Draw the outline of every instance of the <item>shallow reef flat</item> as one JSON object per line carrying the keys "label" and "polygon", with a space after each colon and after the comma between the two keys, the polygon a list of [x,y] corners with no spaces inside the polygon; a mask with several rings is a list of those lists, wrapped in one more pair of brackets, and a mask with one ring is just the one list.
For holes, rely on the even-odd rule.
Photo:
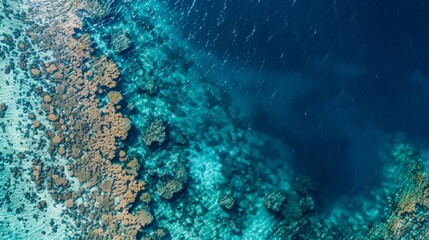
{"label": "shallow reef flat", "polygon": [[59,239],[71,236],[70,232],[75,231],[73,223],[69,217],[63,215],[64,205],[57,203],[48,191],[38,189],[33,178],[33,171],[35,159],[42,159],[46,162],[46,166],[53,162],[61,162],[61,159],[47,155],[47,142],[44,135],[44,131],[39,131],[34,128],[35,123],[46,126],[49,130],[49,124],[45,117],[40,111],[40,98],[35,92],[36,86],[41,89],[49,84],[42,79],[32,78],[29,70],[34,63],[42,59],[51,60],[51,55],[40,50],[37,45],[32,45],[25,33],[29,28],[25,23],[25,16],[22,12],[23,4],[16,1],[3,1],[1,8],[1,49],[0,94],[0,178],[1,189],[0,194],[0,239],[25,239],[31,237],[38,239]]}
{"label": "shallow reef flat", "polygon": [[317,199],[317,183],[289,166],[290,159],[294,157],[293,148],[269,136],[254,130],[243,120],[239,109],[231,103],[227,92],[208,77],[192,56],[193,52],[172,28],[165,14],[169,11],[157,1],[47,0],[8,1],[1,4],[0,135],[0,239],[307,239],[399,239],[429,236],[427,230],[429,195],[425,155],[403,137],[387,136],[380,154],[384,160],[382,185],[368,190],[368,194],[341,198],[328,209]]}

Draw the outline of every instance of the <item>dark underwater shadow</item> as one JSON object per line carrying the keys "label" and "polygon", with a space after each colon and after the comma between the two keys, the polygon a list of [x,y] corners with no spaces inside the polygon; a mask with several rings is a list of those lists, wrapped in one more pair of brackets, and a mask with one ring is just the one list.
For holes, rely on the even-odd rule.
{"label": "dark underwater shadow", "polygon": [[379,157],[380,130],[376,128],[358,106],[354,105],[349,98],[339,97],[341,89],[331,88],[332,92],[321,87],[309,87],[304,93],[300,91],[298,95],[289,100],[290,96],[283,96],[279,92],[276,100],[281,103],[279,99],[283,97],[288,103],[272,105],[268,108],[263,105],[268,102],[267,98],[260,98],[260,105],[255,107],[249,120],[252,127],[257,130],[282,140],[292,150],[294,155],[291,162],[284,164],[291,164],[297,174],[304,175],[308,177],[318,186],[316,196],[320,203],[326,206],[332,204],[341,197],[358,195],[370,187],[378,187],[382,178],[381,173],[383,162]]}

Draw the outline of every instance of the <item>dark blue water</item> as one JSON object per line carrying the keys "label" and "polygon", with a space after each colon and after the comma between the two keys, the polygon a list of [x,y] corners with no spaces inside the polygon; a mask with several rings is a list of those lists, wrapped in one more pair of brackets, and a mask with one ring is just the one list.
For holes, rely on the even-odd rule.
{"label": "dark blue water", "polygon": [[306,174],[319,183],[320,195],[329,199],[357,193],[369,186],[378,185],[382,164],[378,154],[385,135],[401,132],[418,143],[427,143],[429,131],[429,77],[429,3],[425,1],[365,1],[337,0],[333,1],[227,0],[197,0],[191,1],[163,0],[166,4],[180,16],[181,20],[177,25],[183,35],[202,56],[206,56],[208,64],[218,65],[212,76],[228,89],[233,89],[237,104],[247,115],[252,128],[279,138],[294,150],[293,166],[300,172]]}

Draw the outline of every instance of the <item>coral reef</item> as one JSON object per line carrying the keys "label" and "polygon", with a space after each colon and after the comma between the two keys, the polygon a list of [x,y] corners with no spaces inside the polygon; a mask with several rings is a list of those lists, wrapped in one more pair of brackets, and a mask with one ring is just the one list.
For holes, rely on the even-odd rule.
{"label": "coral reef", "polygon": [[107,96],[108,96],[109,102],[111,102],[113,104],[118,104],[123,98],[121,94],[117,91],[110,91]]}
{"label": "coral reef", "polygon": [[388,239],[425,239],[429,237],[429,231],[424,223],[429,219],[428,209],[429,210],[429,187],[425,172],[426,168],[424,164],[426,160],[423,157],[412,144],[407,144],[399,140],[394,144],[391,156],[399,166],[399,171],[401,182],[399,189],[392,195],[388,205],[388,216],[386,220],[375,225],[370,232],[371,236]]}
{"label": "coral reef", "polygon": [[159,145],[163,144],[166,140],[167,139],[167,135],[166,130],[167,126],[162,120],[158,119],[157,119],[150,123],[150,124],[143,135],[143,140],[146,146],[151,146],[155,143],[159,144]]}
{"label": "coral reef", "polygon": [[[10,181],[30,183],[29,190],[15,189],[11,192],[5,190],[0,201],[1,206],[11,206],[10,216],[20,220],[19,212],[28,209],[36,210],[38,214],[31,223],[51,213],[61,217],[67,224],[53,222],[48,234],[54,239],[56,228],[61,227],[66,239],[161,239],[169,235],[174,239],[197,239],[203,237],[217,239],[410,239],[427,238],[427,215],[429,204],[429,194],[424,157],[412,145],[397,143],[389,157],[393,166],[389,171],[406,179],[397,186],[390,186],[391,178],[382,183],[389,187],[375,189],[370,195],[376,196],[372,201],[362,198],[341,200],[329,213],[319,213],[314,199],[315,187],[311,180],[292,172],[286,162],[293,155],[289,149],[267,137],[254,132],[240,120],[238,110],[228,103],[225,93],[207,79],[174,40],[174,36],[156,15],[162,11],[148,3],[143,4],[138,1],[127,1],[119,21],[110,21],[105,17],[113,15],[109,4],[103,0],[50,1],[48,9],[34,3],[22,18],[31,27],[21,33],[26,38],[18,40],[13,32],[2,34],[2,43],[9,54],[17,52],[16,57],[5,66],[2,74],[21,72],[22,76],[7,84],[19,86],[18,81],[30,81],[31,93],[17,90],[21,103],[9,100],[0,105],[0,114],[8,120],[11,114],[20,122],[0,121],[0,132],[6,153],[0,152],[0,172],[8,177],[0,179],[3,189],[8,189]],[[10,197],[23,195],[32,200],[25,206],[14,206]],[[31,136],[30,142],[35,145],[24,145],[12,135],[17,128],[22,136]],[[0,99],[10,93],[2,90],[8,86],[1,83]],[[26,96],[38,97],[36,102],[25,103]],[[8,234],[1,233],[2,238],[11,239]],[[137,51],[129,51],[131,42]],[[27,149],[38,149],[37,154]],[[136,133],[130,131],[132,125]],[[15,225],[25,224],[26,220]]]}
{"label": "coral reef", "polygon": [[[237,111],[226,102],[225,93],[209,80],[187,56],[166,26],[154,16],[161,12],[154,6],[149,5],[143,6],[136,2],[128,2],[126,11],[121,12],[122,21],[105,23],[100,29],[96,23],[89,28],[97,28],[98,35],[92,37],[103,51],[114,59],[122,74],[120,87],[127,104],[127,111],[135,129],[142,134],[137,140],[134,135],[128,146],[129,154],[141,155],[144,160],[143,175],[146,185],[146,191],[151,194],[150,203],[158,224],[166,228],[173,239],[197,238],[201,236],[212,236],[219,239],[236,238],[258,239],[262,236],[255,232],[268,232],[273,218],[265,209],[262,203],[267,189],[287,188],[286,180],[290,174],[279,174],[275,179],[275,186],[270,183],[266,185],[271,169],[262,167],[263,172],[251,165],[262,164],[264,157],[263,151],[271,144],[264,145],[267,138],[256,137],[244,127],[240,126]],[[119,29],[126,31],[136,49],[120,55],[105,46],[112,46],[106,36],[110,36]],[[219,201],[223,195],[229,195],[235,201],[230,211],[221,206]],[[141,20],[145,22],[145,27],[137,28]],[[279,156],[288,156],[284,150]],[[158,120],[164,124],[154,124]],[[144,201],[149,202],[149,198],[145,197]],[[260,226],[257,231],[253,226]],[[160,136],[161,141],[155,141]],[[150,237],[156,234],[144,235]],[[230,204],[230,200],[223,203]],[[136,15],[131,14],[134,10]]]}
{"label": "coral reef", "polygon": [[182,182],[176,179],[172,179],[174,180],[169,180],[160,184],[160,186],[158,190],[158,194],[163,198],[168,200],[173,198],[174,194],[178,193],[182,191],[184,187]]}
{"label": "coral reef", "polygon": [[101,19],[107,18],[111,13],[112,10],[111,9],[109,2],[104,0],[86,0],[82,1],[85,6],[85,9],[90,12],[89,17],[95,17]]}
{"label": "coral reef", "polygon": [[220,197],[218,201],[220,205],[221,206],[226,209],[229,210],[231,210],[234,206],[235,201],[233,197],[234,196],[228,195],[224,195]]}
{"label": "coral reef", "polygon": [[122,53],[128,50],[131,46],[131,41],[126,32],[124,31],[118,31],[111,34],[110,40],[111,44],[111,48],[117,53]]}
{"label": "coral reef", "polygon": [[286,195],[284,193],[277,191],[273,191],[266,195],[266,196],[264,199],[264,205],[267,209],[275,212],[279,212],[282,210],[285,203],[287,199]]}
{"label": "coral reef", "polygon": [[163,199],[169,200],[179,193],[183,191],[188,180],[189,175],[188,170],[182,163],[178,162],[174,162],[170,164],[170,167],[167,172],[161,173],[161,177],[158,181],[157,188],[157,194]]}
{"label": "coral reef", "polygon": [[[132,162],[125,152],[120,150],[120,143],[127,138],[131,122],[113,106],[123,98],[119,91],[110,91],[107,95],[109,102],[104,108],[100,108],[100,96],[105,90],[114,88],[120,73],[115,63],[104,56],[99,57],[93,56],[89,35],[84,34],[79,37],[74,36],[75,30],[82,29],[82,21],[74,14],[81,6],[78,2],[58,1],[57,6],[65,5],[69,7],[69,14],[62,19],[55,20],[56,11],[33,8],[31,13],[33,17],[34,32],[27,33],[40,47],[52,51],[56,60],[40,64],[40,70],[35,68],[29,71],[33,78],[47,78],[54,86],[54,92],[42,93],[42,107],[54,131],[46,134],[51,143],[50,150],[68,158],[67,170],[68,175],[77,179],[80,186],[75,190],[71,189],[70,181],[57,170],[65,167],[34,168],[34,179],[39,185],[41,189],[46,188],[50,190],[57,200],[63,202],[71,217],[77,222],[83,236],[96,236],[113,239],[134,239],[141,229],[153,221],[152,215],[146,210],[132,212],[131,207],[144,187],[144,182],[137,180],[137,173],[134,169],[138,164]],[[111,162],[120,155],[123,162],[127,162],[127,171],[122,165]],[[41,18],[50,20],[51,24],[43,26]],[[33,126],[39,130],[41,123],[34,121]],[[94,1],[90,7],[94,7],[100,1]]]}

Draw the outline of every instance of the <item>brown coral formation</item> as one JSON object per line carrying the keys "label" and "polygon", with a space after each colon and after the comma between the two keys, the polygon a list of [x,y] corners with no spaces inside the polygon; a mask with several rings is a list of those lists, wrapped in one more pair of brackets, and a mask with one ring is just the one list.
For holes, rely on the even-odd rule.
{"label": "brown coral formation", "polygon": [[43,101],[47,103],[50,103],[52,100],[51,96],[47,95],[46,94],[43,98]]}
{"label": "brown coral formation", "polygon": [[114,104],[118,104],[123,98],[120,92],[116,91],[110,91],[108,94],[108,98],[110,103]]}
{"label": "brown coral formation", "polygon": [[34,121],[32,125],[33,125],[33,127],[37,129],[37,127],[38,129],[41,125],[40,121],[36,120],[37,121]]}
{"label": "brown coral formation", "polygon": [[48,115],[48,119],[51,121],[56,121],[57,120],[57,116],[56,115],[51,113],[51,114]]}
{"label": "brown coral formation", "polygon": [[70,200],[65,201],[65,204],[67,208],[72,208],[74,205],[74,203],[72,199],[68,199]]}
{"label": "brown coral formation", "polygon": [[33,78],[34,77],[36,78],[40,76],[40,70],[36,69],[31,69],[30,72]]}
{"label": "brown coral formation", "polygon": [[58,150],[58,152],[60,155],[64,155],[65,153],[65,149],[62,147],[61,146]]}
{"label": "brown coral formation", "polygon": [[[75,29],[82,29],[82,22],[73,12],[82,7],[79,1],[59,1],[51,4],[57,5],[47,12],[42,8],[34,8],[31,13],[34,29],[26,33],[44,50],[49,50],[53,52],[56,61],[44,63],[37,67],[31,68],[30,73],[33,77],[44,77],[56,85],[51,92],[42,94],[42,108],[46,113],[54,132],[47,132],[46,136],[51,140],[51,150],[57,149],[58,154],[63,155],[69,160],[67,167],[68,174],[78,179],[81,185],[78,191],[71,191],[69,180],[64,176],[64,166],[58,166],[44,169],[39,161],[34,167],[33,178],[40,188],[46,188],[51,191],[55,199],[63,202],[86,236],[95,236],[105,239],[135,239],[139,231],[153,221],[153,216],[146,210],[131,212],[130,207],[138,198],[139,193],[144,189],[144,182],[137,180],[138,159],[130,160],[127,154],[120,149],[120,142],[127,138],[131,123],[115,106],[122,98],[119,92],[110,90],[116,87],[116,80],[120,74],[116,64],[105,56],[93,56],[89,34],[74,37]],[[100,95],[110,89],[108,97],[110,102],[102,109],[100,105]],[[57,18],[55,9],[65,9],[69,9],[69,14],[61,14],[61,18]],[[124,165],[112,162],[116,157],[120,157]],[[33,121],[33,127],[40,128],[40,122]],[[50,24],[43,24],[48,19]],[[75,201],[78,197],[82,201]]]}
{"label": "brown coral formation", "polygon": [[60,136],[56,135],[58,136],[55,136],[52,140],[53,144],[56,145],[60,144],[62,140]]}

